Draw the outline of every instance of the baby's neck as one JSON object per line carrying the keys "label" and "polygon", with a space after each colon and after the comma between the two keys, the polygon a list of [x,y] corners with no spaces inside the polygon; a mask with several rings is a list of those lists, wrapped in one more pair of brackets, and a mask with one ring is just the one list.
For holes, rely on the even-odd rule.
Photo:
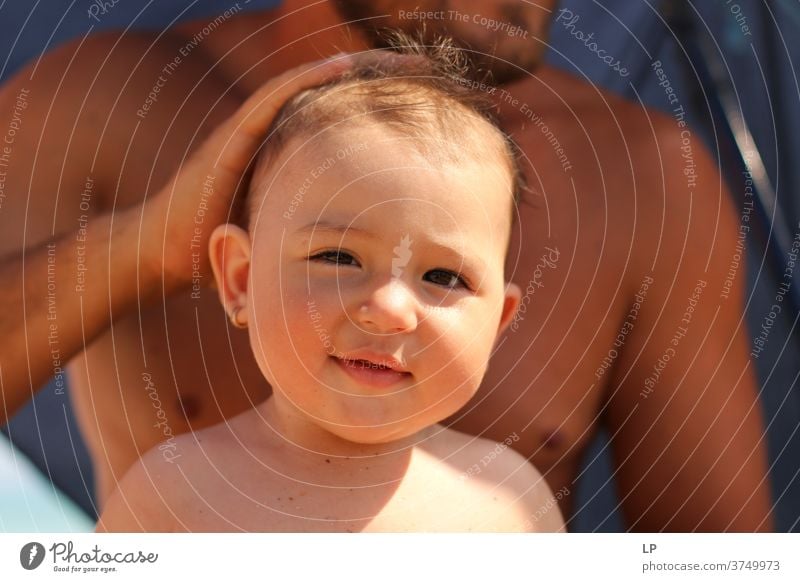
{"label": "baby's neck", "polygon": [[259,406],[261,414],[273,439],[279,440],[295,458],[305,457],[313,461],[331,462],[335,460],[356,461],[360,459],[369,460],[371,464],[380,463],[393,464],[399,462],[407,462],[409,456],[416,445],[425,442],[436,427],[430,427],[406,437],[383,443],[362,443],[345,439],[325,429],[304,416],[278,396],[273,395]]}

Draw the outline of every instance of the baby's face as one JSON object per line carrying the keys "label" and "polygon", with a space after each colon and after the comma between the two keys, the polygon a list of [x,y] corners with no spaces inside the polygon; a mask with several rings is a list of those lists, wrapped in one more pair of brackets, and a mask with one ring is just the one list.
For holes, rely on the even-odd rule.
{"label": "baby's face", "polygon": [[309,420],[344,439],[366,443],[385,442],[410,435],[453,414],[473,396],[483,377],[494,342],[517,308],[518,290],[504,284],[504,261],[510,225],[512,179],[499,153],[487,152],[482,163],[465,154],[462,162],[427,160],[403,138],[373,125],[342,131],[312,142],[291,141],[259,184],[251,221],[252,255],[244,300],[252,348],[263,373],[275,390],[275,398],[285,398]]}

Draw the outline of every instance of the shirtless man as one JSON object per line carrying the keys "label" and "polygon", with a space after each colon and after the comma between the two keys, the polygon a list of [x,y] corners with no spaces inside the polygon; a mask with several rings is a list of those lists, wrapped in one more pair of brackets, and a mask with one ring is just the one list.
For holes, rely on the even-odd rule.
{"label": "shirtless man", "polygon": [[[731,280],[728,271],[740,218],[702,144],[680,122],[616,98],[562,72],[538,66],[554,2],[450,0],[443,11],[457,10],[459,18],[425,20],[429,34],[441,29],[534,73],[482,59],[507,84],[495,92],[505,126],[524,150],[531,189],[512,240],[507,269],[525,295],[521,313],[501,343],[479,395],[453,420],[455,428],[501,442],[508,438],[544,474],[568,518],[581,454],[601,423],[610,431],[624,515],[631,530],[768,530],[772,527],[761,416],[742,314],[743,270]],[[210,288],[206,259],[152,218],[169,206],[170,219],[201,220],[202,237],[227,218],[227,192],[214,178],[197,184],[194,196],[171,196],[169,178],[209,132],[265,81],[295,65],[341,51],[364,50],[372,35],[342,24],[332,5],[290,0],[277,10],[182,25],[164,36],[104,34],[61,47],[10,80],[0,94],[3,120],[20,111],[21,126],[11,152],[0,216],[4,305],[16,306],[2,314],[0,370],[6,414],[12,413],[67,360],[72,399],[96,465],[100,503],[141,453],[163,441],[165,459],[179,462],[180,451],[170,447],[172,435],[216,423],[265,398],[269,388],[248,356],[246,335],[230,328]],[[347,17],[381,15],[381,26],[419,27],[414,10],[442,11],[440,1],[345,2]],[[514,24],[528,34],[509,34]]]}

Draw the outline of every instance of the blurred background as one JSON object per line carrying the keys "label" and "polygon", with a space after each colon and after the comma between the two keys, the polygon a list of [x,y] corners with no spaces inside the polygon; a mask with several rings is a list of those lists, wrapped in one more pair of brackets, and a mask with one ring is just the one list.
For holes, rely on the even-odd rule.
{"label": "blurred background", "polygon": [[[721,0],[714,2],[635,0],[563,0],[559,7],[579,17],[581,31],[594,33],[594,40],[631,73],[624,78],[607,66],[563,25],[553,23],[548,63],[652,108],[670,111],[670,105],[649,66],[659,59],[678,94],[693,97],[684,101],[693,133],[702,135],[706,144],[718,157],[738,209],[744,190],[742,156],[749,158],[760,202],[760,229],[748,238],[748,292],[746,312],[751,331],[759,328],[775,297],[778,277],[786,263],[787,242],[797,231],[800,220],[800,164],[794,159],[800,146],[800,86],[796,64],[800,62],[800,4],[795,0]],[[0,532],[60,532],[93,530],[96,511],[92,499],[92,470],[69,406],[51,390],[43,390],[6,428],[0,439]],[[12,75],[20,66],[66,40],[110,28],[162,30],[174,22],[215,15],[230,5],[209,0],[161,2],[120,1],[97,22],[87,16],[95,0],[39,0],[23,3],[0,0],[0,82]],[[757,364],[766,419],[774,509],[777,531],[800,531],[800,392],[800,334],[798,330],[798,285],[792,280],[793,305],[780,313]],[[573,531],[624,531],[609,458],[605,452],[607,437],[601,433],[588,451],[578,485],[576,515],[570,525]],[[242,11],[265,9],[279,4],[280,0],[241,0]]]}

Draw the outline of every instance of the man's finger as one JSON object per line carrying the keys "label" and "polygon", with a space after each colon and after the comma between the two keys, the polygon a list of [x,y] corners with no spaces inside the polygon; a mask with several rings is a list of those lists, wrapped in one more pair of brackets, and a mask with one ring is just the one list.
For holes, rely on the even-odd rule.
{"label": "man's finger", "polygon": [[285,72],[263,85],[250,96],[234,115],[231,120],[236,126],[236,130],[261,135],[265,132],[283,105],[301,91],[320,85],[337,77],[353,66],[353,55],[343,53],[327,59],[305,64]]}
{"label": "man's finger", "polygon": [[217,128],[203,147],[203,154],[216,156],[212,164],[233,171],[237,171],[245,167],[257,148],[266,136],[267,130],[283,105],[290,99],[303,90],[317,86],[335,78],[351,66],[351,59],[349,55],[340,55],[333,58],[306,64],[281,74],[264,85],[248,98],[232,117]]}
{"label": "man's finger", "polygon": [[230,120],[232,132],[248,134],[258,139],[262,138],[282,106],[290,99],[302,91],[320,85],[337,77],[355,66],[370,66],[401,62],[426,61],[423,57],[415,55],[404,55],[382,49],[376,49],[355,54],[343,53],[327,59],[306,64],[283,73],[259,88],[237,111]]}
{"label": "man's finger", "polygon": [[361,66],[396,61],[411,61],[421,58],[413,55],[402,55],[384,50],[372,50],[356,55],[343,53],[330,58],[305,64],[285,72],[266,83],[247,99],[234,115],[215,130],[201,149],[200,155],[204,158],[204,162],[233,173],[243,171],[266,136],[267,130],[285,103],[303,90],[318,86],[337,77],[357,64]]}

